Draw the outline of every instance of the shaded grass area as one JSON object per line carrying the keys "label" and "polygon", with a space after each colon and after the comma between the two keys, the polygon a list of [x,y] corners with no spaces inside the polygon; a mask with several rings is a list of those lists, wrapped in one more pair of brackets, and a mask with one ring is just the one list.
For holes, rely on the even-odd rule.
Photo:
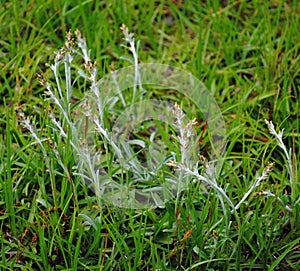
{"label": "shaded grass area", "polygon": [[[0,184],[1,270],[216,270],[296,270],[300,268],[299,204],[292,206],[299,196],[292,197],[285,157],[266,127],[264,119],[272,120],[278,130],[284,129],[284,143],[291,149],[295,172],[299,167],[300,154],[299,141],[299,50],[300,46],[299,25],[299,6],[297,1],[235,1],[227,3],[212,0],[205,3],[194,1],[133,2],[129,1],[46,1],[24,2],[12,1],[3,3],[0,8],[1,35],[0,80],[0,132]],[[54,77],[46,63],[53,63],[54,53],[64,45],[66,31],[79,29],[85,36],[93,58],[98,60],[99,78],[114,69],[129,65],[119,57],[128,54],[120,45],[123,37],[119,28],[124,22],[140,41],[139,57],[141,62],[153,62],[170,64],[187,70],[204,82],[218,103],[226,122],[228,138],[223,168],[218,180],[233,200],[239,201],[255,179],[256,172],[261,172],[268,161],[276,163],[268,179],[259,186],[238,212],[238,218],[231,216],[221,220],[223,213],[218,196],[212,190],[209,198],[200,193],[197,185],[182,193],[177,201],[169,201],[164,208],[140,212],[107,206],[99,210],[95,196],[72,171],[75,162],[70,150],[65,148],[64,143],[49,127],[49,112],[58,113],[44,95],[45,90],[35,78],[35,73],[42,73],[50,81]],[[20,124],[19,112],[23,112],[37,124],[37,135],[50,141],[44,143],[46,156],[27,131]],[[75,101],[83,96],[89,86],[78,79],[73,92]],[[292,216],[275,198],[263,196],[260,192],[269,190],[282,199],[285,205],[295,208]],[[51,142],[58,144],[63,163],[68,170],[64,171],[52,151]],[[193,107],[180,100],[183,109],[190,118],[195,117]],[[167,97],[168,91],[148,94]],[[210,144],[204,137],[203,150]],[[299,193],[299,179],[295,188]]]}

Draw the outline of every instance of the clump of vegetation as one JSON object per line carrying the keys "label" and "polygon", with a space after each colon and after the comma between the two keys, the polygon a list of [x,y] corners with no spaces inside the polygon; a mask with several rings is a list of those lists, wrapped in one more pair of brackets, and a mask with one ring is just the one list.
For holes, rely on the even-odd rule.
{"label": "clump of vegetation", "polygon": [[[146,45],[139,51],[139,44],[125,25],[120,26],[124,36],[121,48],[118,36],[103,28],[103,47],[89,51],[86,40],[78,30],[67,32],[65,46],[56,52],[52,64],[46,66],[37,76],[41,89],[33,79],[24,84],[24,73],[27,68],[20,69],[17,62],[0,63],[4,71],[3,84],[8,91],[4,100],[2,128],[0,169],[1,243],[1,268],[19,270],[166,270],[294,270],[300,267],[299,206],[300,202],[297,159],[299,155],[297,116],[296,67],[297,59],[294,55],[299,44],[292,34],[296,29],[298,17],[292,4],[277,4],[264,6],[274,17],[262,16],[258,3],[238,3],[222,6],[216,3],[184,5],[183,3],[153,4],[144,9],[129,5],[128,9],[108,4],[107,9],[116,12],[107,14],[121,14],[127,10],[124,22],[129,14],[143,13],[145,21],[156,24],[148,31],[138,24],[135,31]],[[165,60],[164,52],[169,52],[168,59],[183,66],[204,79],[220,105],[227,126],[228,142],[222,154],[221,168],[216,168],[217,158],[212,155],[213,141],[208,118],[182,93],[156,86],[143,85],[142,64],[139,59],[148,61],[156,55],[156,62]],[[28,47],[20,41],[21,32],[28,37],[30,24],[16,19],[17,34],[10,39],[12,43],[19,41],[26,55],[25,61],[31,64],[27,71],[32,76],[41,57],[41,51],[33,45]],[[70,8],[66,2],[63,17],[68,20],[75,18],[91,23],[93,19],[87,16],[84,7],[103,8],[99,3],[94,6],[87,2]],[[141,115],[147,105],[152,111],[164,109],[169,118],[161,120],[160,115],[150,111],[136,129],[131,129],[140,119],[129,114]],[[124,89],[118,73],[118,69],[129,62],[132,66],[124,70],[131,87]],[[44,34],[33,27],[31,35],[38,41]],[[93,32],[86,28],[85,35],[90,43],[94,41]],[[197,17],[208,23],[206,28],[198,29]],[[16,50],[11,52],[3,51],[3,55],[16,54],[16,59],[21,58],[21,53]],[[270,118],[286,131],[277,132]],[[102,66],[108,55],[116,62]],[[148,14],[151,10],[159,15],[154,22]],[[279,75],[280,65],[287,67],[282,79]],[[150,40],[157,32],[163,41]],[[11,76],[16,78],[15,88],[11,87]],[[182,50],[186,58],[173,52]],[[196,61],[189,60],[188,52],[195,57]],[[37,25],[41,17],[31,18]],[[192,43],[180,42],[183,36]],[[13,9],[13,4],[6,4],[7,10]],[[124,56],[124,46],[131,55]],[[263,35],[266,27],[270,36]],[[115,128],[118,122],[126,125]],[[109,69],[109,76],[101,76]],[[166,99],[168,103],[156,104]],[[188,50],[183,46],[189,46],[194,50]],[[34,52],[38,60],[30,55]],[[2,43],[9,48],[7,41]],[[183,23],[183,29],[177,29]]]}

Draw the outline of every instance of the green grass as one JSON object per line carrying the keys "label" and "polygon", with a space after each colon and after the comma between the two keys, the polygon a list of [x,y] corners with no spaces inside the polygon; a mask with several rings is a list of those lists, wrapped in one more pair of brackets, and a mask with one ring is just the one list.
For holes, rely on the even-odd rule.
{"label": "green grass", "polygon": [[[152,1],[38,1],[1,1],[0,8],[0,133],[0,241],[1,247],[0,270],[296,270],[300,269],[299,173],[300,149],[299,100],[300,66],[299,1],[228,1],[227,5],[220,1],[163,1],[159,3]],[[34,74],[41,73],[49,82],[55,82],[54,75],[46,63],[54,64],[54,53],[64,46],[66,31],[78,29],[86,37],[92,60],[97,60],[99,79],[107,74],[113,65],[116,69],[130,65],[120,56],[130,56],[127,50],[121,47],[123,36],[120,27],[124,23],[140,42],[139,59],[142,63],[154,62],[172,65],[190,72],[204,83],[218,103],[226,123],[227,139],[223,166],[217,181],[236,205],[255,181],[257,172],[261,175],[267,163],[275,162],[272,172],[253,192],[235,213],[227,203],[223,209],[220,197],[213,188],[206,194],[200,193],[199,183],[192,184],[176,198],[167,202],[164,208],[140,210],[122,209],[100,202],[78,175],[70,138],[65,139],[51,127],[50,112],[63,121],[60,112],[45,94],[45,87],[40,85]],[[190,102],[170,91],[153,88],[145,97],[177,101],[187,116],[192,119],[196,117],[201,124],[196,130],[200,135],[203,129],[203,117]],[[264,119],[272,120],[277,131],[284,129],[283,140],[292,156],[294,177],[290,182],[286,156],[266,127]],[[131,175],[113,164],[114,157],[107,152],[102,161],[119,181],[130,181]],[[89,84],[80,77],[73,86],[72,106],[88,92]],[[22,126],[20,112],[30,117],[42,144],[38,144],[29,131]],[[118,102],[115,111],[104,110],[105,124],[109,127],[122,108]],[[208,156],[210,152],[209,133],[205,131],[200,153]],[[161,124],[158,128],[160,138],[167,139],[172,130]],[[83,63],[76,56],[72,72]],[[132,96],[129,91],[124,97],[129,104]],[[263,195],[267,190],[279,198]],[[146,140],[142,127],[139,139]],[[67,132],[67,123],[62,123]],[[58,153],[52,152],[55,145]],[[167,175],[173,171],[165,169]],[[292,212],[285,210],[288,205]]]}

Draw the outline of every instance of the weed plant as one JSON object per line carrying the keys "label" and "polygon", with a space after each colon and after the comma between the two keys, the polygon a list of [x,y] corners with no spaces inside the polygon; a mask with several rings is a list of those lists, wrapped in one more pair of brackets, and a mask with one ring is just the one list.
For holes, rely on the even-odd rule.
{"label": "weed plant", "polygon": [[[77,4],[51,4],[48,9],[62,12],[59,19],[49,19],[41,31],[30,23],[41,24],[42,17],[23,19],[18,16],[22,7],[13,2],[4,4],[2,18],[12,15],[16,18],[10,26],[17,30],[2,42],[1,78],[3,99],[1,129],[0,189],[1,269],[6,270],[296,270],[300,268],[299,243],[299,162],[298,85],[299,58],[296,54],[300,44],[295,32],[299,16],[296,12],[297,3],[259,3],[233,2],[223,6],[214,0],[206,5],[177,3],[147,4],[147,8],[109,4],[96,1],[93,5],[89,2]],[[168,59],[193,71],[206,82],[219,103],[227,125],[228,137],[222,168],[217,175],[214,161],[209,156],[210,142],[203,115],[188,101],[172,91],[154,87],[150,90],[141,84],[139,68],[140,62],[151,60],[155,53],[162,62]],[[174,121],[168,125],[150,122],[142,125],[131,146],[118,144],[114,140],[113,125],[124,109],[154,97],[171,100],[174,106],[168,109]],[[155,190],[154,180],[162,182],[173,177],[187,180],[188,185],[163,204],[156,197],[150,199],[160,207],[141,209],[120,208],[106,198],[110,194],[101,188],[108,182],[135,186],[139,185],[151,192]],[[40,61],[46,62],[41,52],[50,50],[40,40],[53,30],[49,25],[70,25],[74,30],[80,20],[86,31],[67,32],[64,47],[56,52],[52,62],[36,77],[43,88],[38,87],[33,75]],[[133,88],[122,91],[115,80],[115,97],[108,96],[101,87],[101,77],[109,68],[100,67],[108,54],[118,62],[109,65],[113,81],[116,69],[128,62],[134,67]],[[151,49],[141,48],[125,25],[121,27],[124,37],[120,48],[120,34],[109,34],[102,17],[99,23],[95,15],[87,16],[87,10],[103,9],[105,5],[118,28],[123,22],[133,28],[132,22],[138,11],[145,21],[157,24],[148,31],[139,24],[134,31]],[[168,157],[162,157],[154,149],[151,154],[161,165],[154,175],[144,171],[136,162],[135,158],[144,158],[147,153],[140,151],[149,144],[151,135],[170,149]],[[103,39],[101,46],[89,51],[85,37],[91,42],[102,38],[88,27],[92,22],[96,26],[103,22],[102,33],[110,39]],[[194,164],[188,163],[194,135],[201,142],[199,161]],[[134,158],[120,162],[124,149]],[[149,41],[157,32],[161,40],[153,43]],[[93,133],[94,138],[80,138],[86,132]],[[39,2],[39,12],[44,13],[46,5]],[[197,27],[197,17],[202,18],[201,28]],[[196,43],[181,43],[179,39],[190,40]],[[34,42],[24,43],[22,35]],[[155,22],[148,14],[157,14]],[[173,51],[173,55],[165,56],[164,52]],[[184,115],[189,117],[189,121],[182,121]],[[94,55],[101,56],[93,63]],[[54,42],[50,36],[46,44]],[[137,182],[141,177],[145,182],[141,184]],[[95,101],[94,106],[86,102]]]}

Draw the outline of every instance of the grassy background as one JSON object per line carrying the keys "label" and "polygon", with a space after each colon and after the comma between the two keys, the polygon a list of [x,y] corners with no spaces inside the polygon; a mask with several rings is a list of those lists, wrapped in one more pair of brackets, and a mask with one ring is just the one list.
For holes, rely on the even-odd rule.
{"label": "grassy background", "polygon": [[[296,270],[300,268],[300,228],[296,215],[290,216],[274,198],[267,198],[255,193],[239,211],[239,221],[229,217],[230,228],[225,220],[219,223],[222,211],[217,197],[205,198],[198,194],[195,188],[182,195],[177,207],[170,201],[164,209],[148,210],[141,213],[130,210],[121,210],[111,207],[99,211],[95,206],[95,197],[89,193],[76,176],[71,177],[77,191],[74,199],[68,174],[64,172],[55,157],[44,158],[41,149],[37,147],[29,133],[20,124],[18,112],[22,111],[38,124],[38,132],[41,137],[54,140],[47,125],[51,108],[50,102],[44,99],[44,91],[35,78],[35,73],[42,73],[50,80],[54,78],[46,64],[54,59],[54,52],[64,45],[65,31],[78,29],[86,36],[92,59],[97,59],[100,77],[106,74],[113,63],[117,69],[128,64],[119,57],[127,54],[121,46],[123,36],[119,28],[124,22],[141,42],[140,61],[170,64],[187,70],[204,82],[220,106],[227,125],[228,141],[222,173],[218,181],[224,185],[228,184],[227,192],[237,202],[254,180],[256,171],[261,172],[268,162],[276,162],[274,169],[267,180],[255,192],[270,190],[289,205],[293,204],[284,157],[267,130],[264,119],[272,120],[279,130],[285,129],[284,142],[290,148],[295,160],[300,161],[299,135],[299,92],[300,50],[299,19],[300,7],[297,1],[159,1],[1,1],[0,10],[0,71],[0,132],[0,199],[1,257],[0,266],[2,270],[238,270]],[[65,164],[70,171],[74,162],[69,154],[63,154]],[[89,215],[95,227],[83,225],[84,219],[79,214]],[[87,89],[83,86],[78,86],[74,95],[80,97]]]}

